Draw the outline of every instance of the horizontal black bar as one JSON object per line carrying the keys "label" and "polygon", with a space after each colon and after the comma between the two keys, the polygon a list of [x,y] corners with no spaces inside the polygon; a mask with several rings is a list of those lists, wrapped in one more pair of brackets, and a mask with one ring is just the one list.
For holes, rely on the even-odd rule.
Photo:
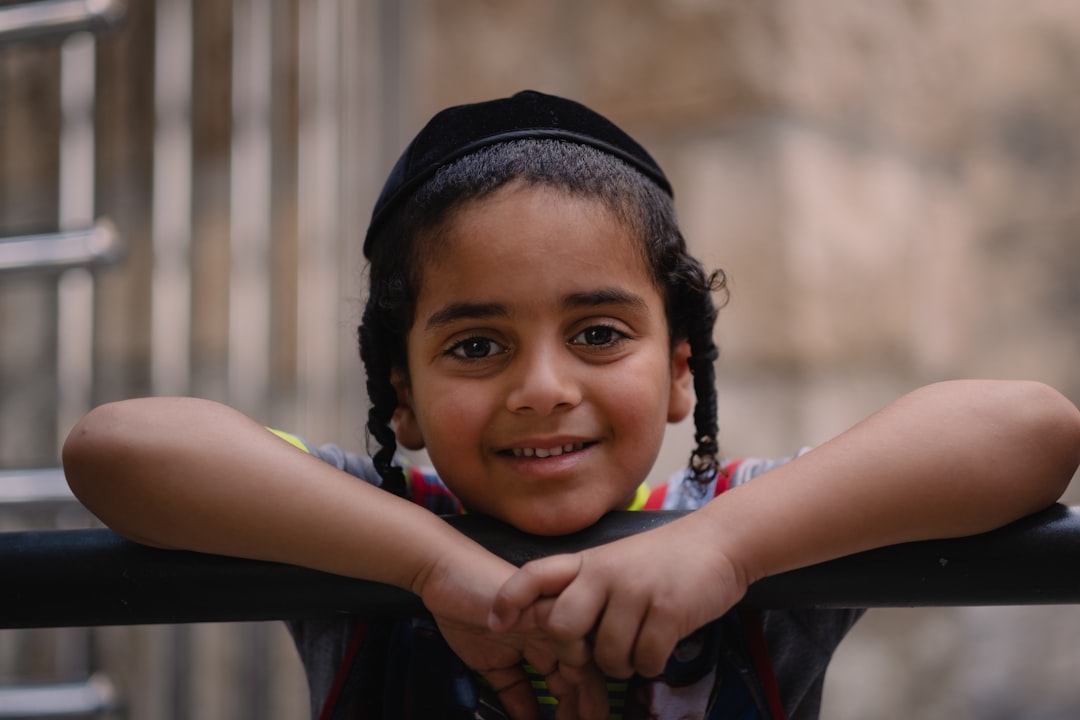
{"label": "horizontal black bar", "polygon": [[[354,612],[377,618],[415,614],[423,609],[417,597],[394,587],[281,564],[149,548],[125,540],[106,529],[0,533],[0,627],[48,627],[264,620],[324,616]],[[1080,603],[1080,517],[1079,510],[1057,505],[1001,529],[968,538],[920,542],[883,548],[763,579],[752,586],[744,602],[757,607],[890,607]],[[449,519],[461,531],[515,564],[551,554],[583,549],[662,525],[682,514],[669,512],[613,513],[593,527],[571,536],[551,538],[532,537],[490,519],[470,515]]]}

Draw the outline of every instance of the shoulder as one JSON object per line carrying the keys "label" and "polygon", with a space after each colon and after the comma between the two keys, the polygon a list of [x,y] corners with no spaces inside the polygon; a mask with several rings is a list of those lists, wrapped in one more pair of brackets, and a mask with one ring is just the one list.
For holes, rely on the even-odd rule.
{"label": "shoulder", "polygon": [[330,444],[317,445],[300,436],[273,428],[268,428],[271,432],[292,445],[343,471],[372,484],[377,485],[382,483],[370,457],[347,451],[336,445]]}
{"label": "shoulder", "polygon": [[722,465],[721,473],[709,485],[703,486],[694,481],[688,469],[683,469],[669,477],[668,481],[653,489],[644,509],[659,510],[693,510],[700,507],[717,495],[727,490],[747,482],[807,452],[810,448],[802,448],[793,456],[778,458],[764,458],[748,457],[725,461]]}
{"label": "shoulder", "polygon": [[434,468],[418,466],[400,457],[398,461],[405,471],[408,485],[413,501],[438,514],[448,515],[453,514],[460,514],[463,510],[460,502],[435,473]]}
{"label": "shoulder", "polygon": [[803,447],[792,456],[777,458],[761,458],[753,457],[743,458],[729,462],[723,467],[727,472],[728,478],[727,489],[735,487],[751,480],[804,454],[809,451],[810,447]]}
{"label": "shoulder", "polygon": [[[397,462],[405,472],[411,499],[415,502],[438,514],[460,514],[461,505],[432,469],[414,464],[399,456]],[[270,431],[287,442],[331,465],[372,485],[380,486],[382,481],[370,457],[345,450],[334,444],[316,445],[296,435],[271,428]]]}

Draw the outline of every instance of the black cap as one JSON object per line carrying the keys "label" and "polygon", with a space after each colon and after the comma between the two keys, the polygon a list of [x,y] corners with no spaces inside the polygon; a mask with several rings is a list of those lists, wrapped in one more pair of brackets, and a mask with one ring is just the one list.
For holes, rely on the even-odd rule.
{"label": "black cap", "polygon": [[370,257],[370,245],[378,227],[393,207],[441,167],[461,157],[493,144],[520,139],[559,139],[594,147],[619,158],[637,169],[653,181],[669,195],[674,195],[671,186],[660,167],[644,148],[609,120],[579,103],[559,97],[528,90],[507,98],[452,107],[437,113],[407,147],[393,168],[376,202],[364,244],[364,255]]}

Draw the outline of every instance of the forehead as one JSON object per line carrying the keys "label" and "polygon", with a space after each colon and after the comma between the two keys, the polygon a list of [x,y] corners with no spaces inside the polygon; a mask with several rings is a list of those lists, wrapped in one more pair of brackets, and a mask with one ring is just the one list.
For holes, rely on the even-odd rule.
{"label": "forehead", "polygon": [[575,194],[553,187],[514,182],[487,196],[469,201],[451,213],[436,231],[421,241],[419,256],[419,295],[429,294],[435,286],[466,285],[478,291],[511,277],[518,281],[544,274],[585,281],[590,277],[613,279],[632,285],[654,285],[640,232],[599,198]]}

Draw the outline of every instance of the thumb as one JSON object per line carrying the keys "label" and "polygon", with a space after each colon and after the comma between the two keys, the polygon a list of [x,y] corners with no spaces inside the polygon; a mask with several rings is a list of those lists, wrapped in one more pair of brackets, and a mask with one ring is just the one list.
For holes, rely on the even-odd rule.
{"label": "thumb", "polygon": [[504,632],[516,627],[521,619],[524,612],[541,598],[559,595],[574,579],[581,569],[581,557],[576,555],[556,555],[526,563],[504,583],[495,596],[488,622],[490,629],[497,632]]}

